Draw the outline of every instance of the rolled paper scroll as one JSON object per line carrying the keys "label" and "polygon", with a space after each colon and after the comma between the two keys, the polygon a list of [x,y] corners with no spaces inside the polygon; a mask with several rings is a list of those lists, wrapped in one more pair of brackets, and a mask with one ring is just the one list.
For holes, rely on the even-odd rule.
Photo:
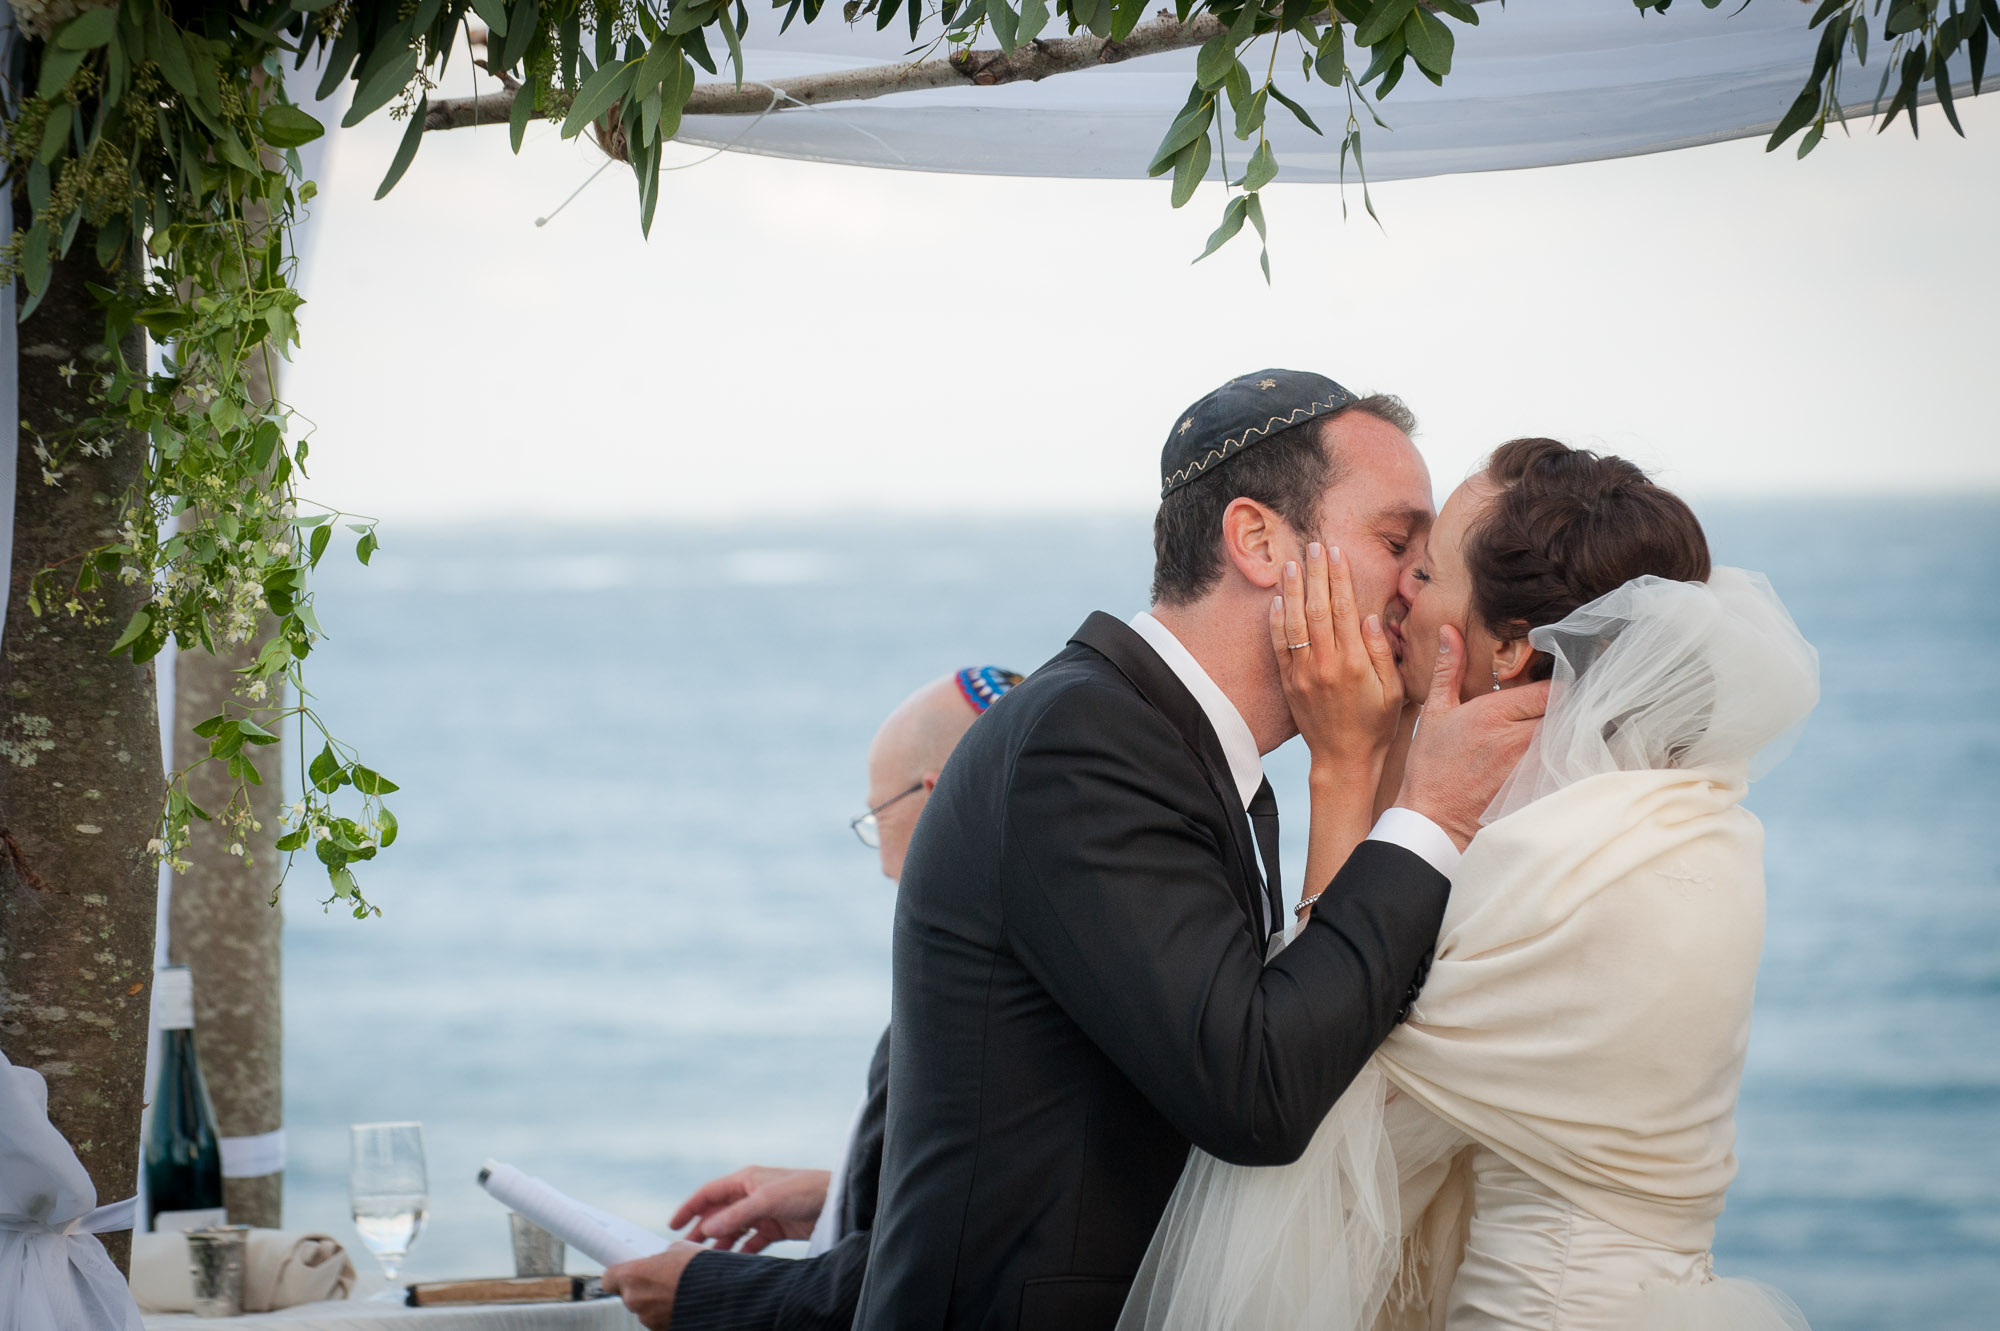
{"label": "rolled paper scroll", "polygon": [[645,1229],[572,1198],[539,1179],[529,1176],[512,1166],[489,1160],[479,1173],[479,1182],[496,1200],[545,1229],[591,1259],[607,1267],[659,1253],[669,1247],[669,1241]]}

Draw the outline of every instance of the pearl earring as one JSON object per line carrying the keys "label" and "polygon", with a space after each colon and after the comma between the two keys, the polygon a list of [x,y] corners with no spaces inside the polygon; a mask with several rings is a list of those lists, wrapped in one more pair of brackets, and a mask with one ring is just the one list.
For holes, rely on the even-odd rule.
{"label": "pearl earring", "polygon": [[1493,682],[1493,691],[1498,691],[1502,688],[1497,668],[1494,668],[1492,672]]}

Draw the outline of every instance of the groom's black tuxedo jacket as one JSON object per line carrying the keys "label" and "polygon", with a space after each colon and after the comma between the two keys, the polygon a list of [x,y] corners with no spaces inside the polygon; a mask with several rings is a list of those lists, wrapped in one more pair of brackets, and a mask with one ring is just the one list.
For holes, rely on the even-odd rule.
{"label": "groom's black tuxedo jacket", "polygon": [[1277,1165],[1298,1158],[1327,1110],[1393,1026],[1442,920],[1449,883],[1418,856],[1388,843],[1364,842],[1316,906],[1309,927],[1267,966],[1255,846],[1220,744],[1196,701],[1146,642],[1124,623],[1097,613],[1054,660],[995,704],[958,745],[924,811],[900,880],[894,935],[893,1035],[882,1185],[857,1330],[957,1328],[1040,1331],[1111,1327],[1192,1143],[1230,1162]]}

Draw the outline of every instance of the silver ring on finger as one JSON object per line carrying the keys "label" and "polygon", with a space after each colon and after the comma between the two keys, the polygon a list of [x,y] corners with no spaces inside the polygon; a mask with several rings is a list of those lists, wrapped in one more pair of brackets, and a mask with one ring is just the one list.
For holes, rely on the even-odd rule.
{"label": "silver ring on finger", "polygon": [[1294,643],[1287,643],[1288,650],[1299,650],[1307,648],[1311,646],[1310,639],[1304,642]]}

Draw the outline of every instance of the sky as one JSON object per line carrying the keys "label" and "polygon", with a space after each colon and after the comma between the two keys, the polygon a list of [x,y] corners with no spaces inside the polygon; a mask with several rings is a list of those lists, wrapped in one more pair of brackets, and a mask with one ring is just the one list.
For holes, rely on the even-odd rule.
{"label": "sky", "polygon": [[1693,497],[2000,491],[2000,457],[1990,381],[2000,257],[1992,222],[2000,196],[2000,97],[1961,101],[1962,141],[1932,111],[1917,142],[1905,126],[1830,140],[1803,163],[1753,140],[1608,162],[1378,184],[1379,228],[1333,186],[1268,186],[1273,282],[1265,285],[1248,240],[1192,265],[1221,209],[1214,184],[1176,213],[1163,181],[1073,181],[920,174],[723,154],[666,176],[651,240],[640,237],[631,173],[616,165],[538,228],[603,162],[595,149],[538,124],[516,159],[502,129],[433,133],[392,195],[372,200],[402,129],[382,118],[332,140],[310,231],[303,340],[284,393],[314,428],[309,497],[349,512],[402,520],[696,521],[860,512],[1147,510],[1156,500],[1159,445],[1185,405],[1228,377],[1272,365],[1317,370],[1358,391],[1394,391],[1414,408],[1440,497],[1499,441],[1536,433],[1629,456]]}

